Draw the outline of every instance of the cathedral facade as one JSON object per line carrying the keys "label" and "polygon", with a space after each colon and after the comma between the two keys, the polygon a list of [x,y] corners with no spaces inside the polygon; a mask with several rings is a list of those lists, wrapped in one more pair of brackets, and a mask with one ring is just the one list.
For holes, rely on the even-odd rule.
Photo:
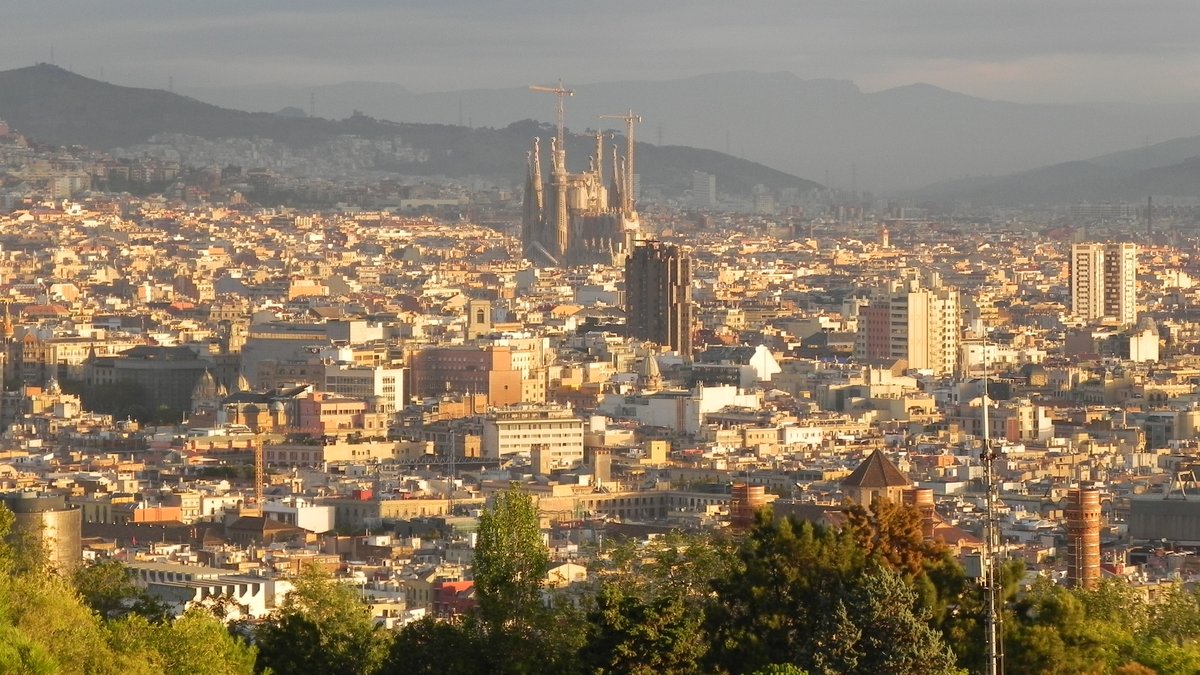
{"label": "cathedral facade", "polygon": [[538,139],[533,140],[525,189],[522,239],[526,257],[536,265],[552,267],[593,264],[622,265],[633,245],[640,237],[640,222],[633,206],[632,187],[633,183],[632,166],[628,158],[621,160],[613,148],[611,177],[605,181],[603,135],[599,131],[596,135],[596,149],[588,170],[580,173],[567,173],[565,148],[556,138],[551,139],[551,163],[548,181],[544,180]]}

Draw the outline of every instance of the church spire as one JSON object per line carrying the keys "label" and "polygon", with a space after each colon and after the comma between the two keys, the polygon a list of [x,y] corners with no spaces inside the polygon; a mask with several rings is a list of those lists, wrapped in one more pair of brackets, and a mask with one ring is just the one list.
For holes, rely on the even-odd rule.
{"label": "church spire", "polygon": [[604,180],[603,161],[603,131],[597,131],[595,137],[596,144],[595,157],[595,165],[594,169],[597,177],[598,184],[603,185]]}
{"label": "church spire", "polygon": [[15,328],[12,319],[9,302],[4,302],[4,318],[2,328],[3,338],[6,343],[12,340],[15,334]]}

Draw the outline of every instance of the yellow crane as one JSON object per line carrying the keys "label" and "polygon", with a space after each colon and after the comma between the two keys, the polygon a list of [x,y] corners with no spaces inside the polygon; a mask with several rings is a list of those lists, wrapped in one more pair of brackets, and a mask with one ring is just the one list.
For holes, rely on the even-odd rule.
{"label": "yellow crane", "polygon": [[254,499],[252,507],[244,503],[239,513],[243,516],[252,517],[265,517],[264,502],[265,465],[264,456],[264,439],[260,432],[256,432],[252,444],[254,464]]}
{"label": "yellow crane", "polygon": [[600,115],[599,119],[613,119],[622,120],[626,122],[627,142],[626,165],[623,178],[622,193],[622,207],[626,214],[633,211],[633,190],[634,158],[634,124],[642,122],[642,116],[634,114],[631,109],[626,115]]}
{"label": "yellow crane", "polygon": [[261,434],[256,434],[254,448],[255,474],[255,507],[257,511],[257,515],[265,518],[264,501],[265,466],[264,455],[264,442]]}

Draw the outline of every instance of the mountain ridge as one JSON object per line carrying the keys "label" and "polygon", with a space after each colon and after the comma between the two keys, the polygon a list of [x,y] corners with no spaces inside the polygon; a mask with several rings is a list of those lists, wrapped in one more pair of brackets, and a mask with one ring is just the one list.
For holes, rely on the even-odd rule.
{"label": "mountain ridge", "polygon": [[[517,182],[525,175],[525,153],[534,135],[546,136],[551,132],[542,125],[513,122],[500,129],[472,129],[453,125],[392,122],[358,114],[339,120],[278,115],[267,112],[247,112],[225,108],[183,95],[160,90],[120,86],[94,80],[48,64],[0,72],[0,118],[36,140],[62,145],[83,145],[102,150],[142,143],[155,134],[176,133],[212,139],[226,137],[260,137],[306,148],[344,133],[370,138],[399,136],[414,147],[432,150],[433,161],[392,166],[394,170],[421,175],[442,174],[449,176],[489,175]],[[704,149],[637,144],[638,170],[645,184],[681,190],[689,186],[692,168],[716,174],[723,191],[746,195],[759,183],[776,190],[793,187],[805,190],[816,187],[816,183],[769,167]],[[577,163],[591,152],[593,140],[573,134],[568,143],[568,152]]]}
{"label": "mountain ridge", "polygon": [[1072,161],[1064,162],[1005,175],[973,177],[933,184],[911,192],[909,196],[920,199],[944,201],[960,201],[983,205],[1024,205],[1081,202],[1140,201],[1148,196],[1200,197],[1200,136],[1190,136]]}
{"label": "mountain ridge", "polygon": [[[576,92],[567,102],[567,124],[573,128],[608,127],[598,116],[631,109],[646,121],[636,131],[642,140],[718,150],[807,177],[829,175],[832,185],[844,187],[855,181],[860,189],[897,193],[968,175],[1002,175],[1135,147],[1151,130],[1157,137],[1183,137],[1200,133],[1200,106],[1105,103],[1038,104],[990,100],[921,82],[869,92],[846,79],[804,79],[786,71],[735,71],[659,81],[635,80],[566,85]],[[358,109],[377,117],[419,122],[498,126],[519,118],[554,122],[554,99],[521,87],[420,92],[377,89],[364,93],[345,83],[320,87],[195,88],[186,90],[201,100],[255,110],[277,110],[288,105],[306,108],[314,94],[318,114],[336,116]]]}

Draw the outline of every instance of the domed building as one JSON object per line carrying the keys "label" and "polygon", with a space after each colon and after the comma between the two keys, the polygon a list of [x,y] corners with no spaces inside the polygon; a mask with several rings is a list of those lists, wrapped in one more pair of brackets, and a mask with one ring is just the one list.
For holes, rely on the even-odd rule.
{"label": "domed building", "polygon": [[893,503],[901,503],[905,489],[912,487],[912,481],[899,470],[880,450],[876,450],[868,457],[848,476],[839,483],[846,500],[868,508],[875,499],[885,499]]}
{"label": "domed building", "polygon": [[215,416],[222,397],[219,386],[215,378],[209,370],[205,370],[193,389],[191,399],[192,403],[191,412],[193,417]]}
{"label": "domed building", "polygon": [[1025,365],[1019,370],[1020,375],[1025,381],[1025,385],[1031,387],[1044,387],[1048,385],[1048,371],[1040,364],[1030,363]]}

